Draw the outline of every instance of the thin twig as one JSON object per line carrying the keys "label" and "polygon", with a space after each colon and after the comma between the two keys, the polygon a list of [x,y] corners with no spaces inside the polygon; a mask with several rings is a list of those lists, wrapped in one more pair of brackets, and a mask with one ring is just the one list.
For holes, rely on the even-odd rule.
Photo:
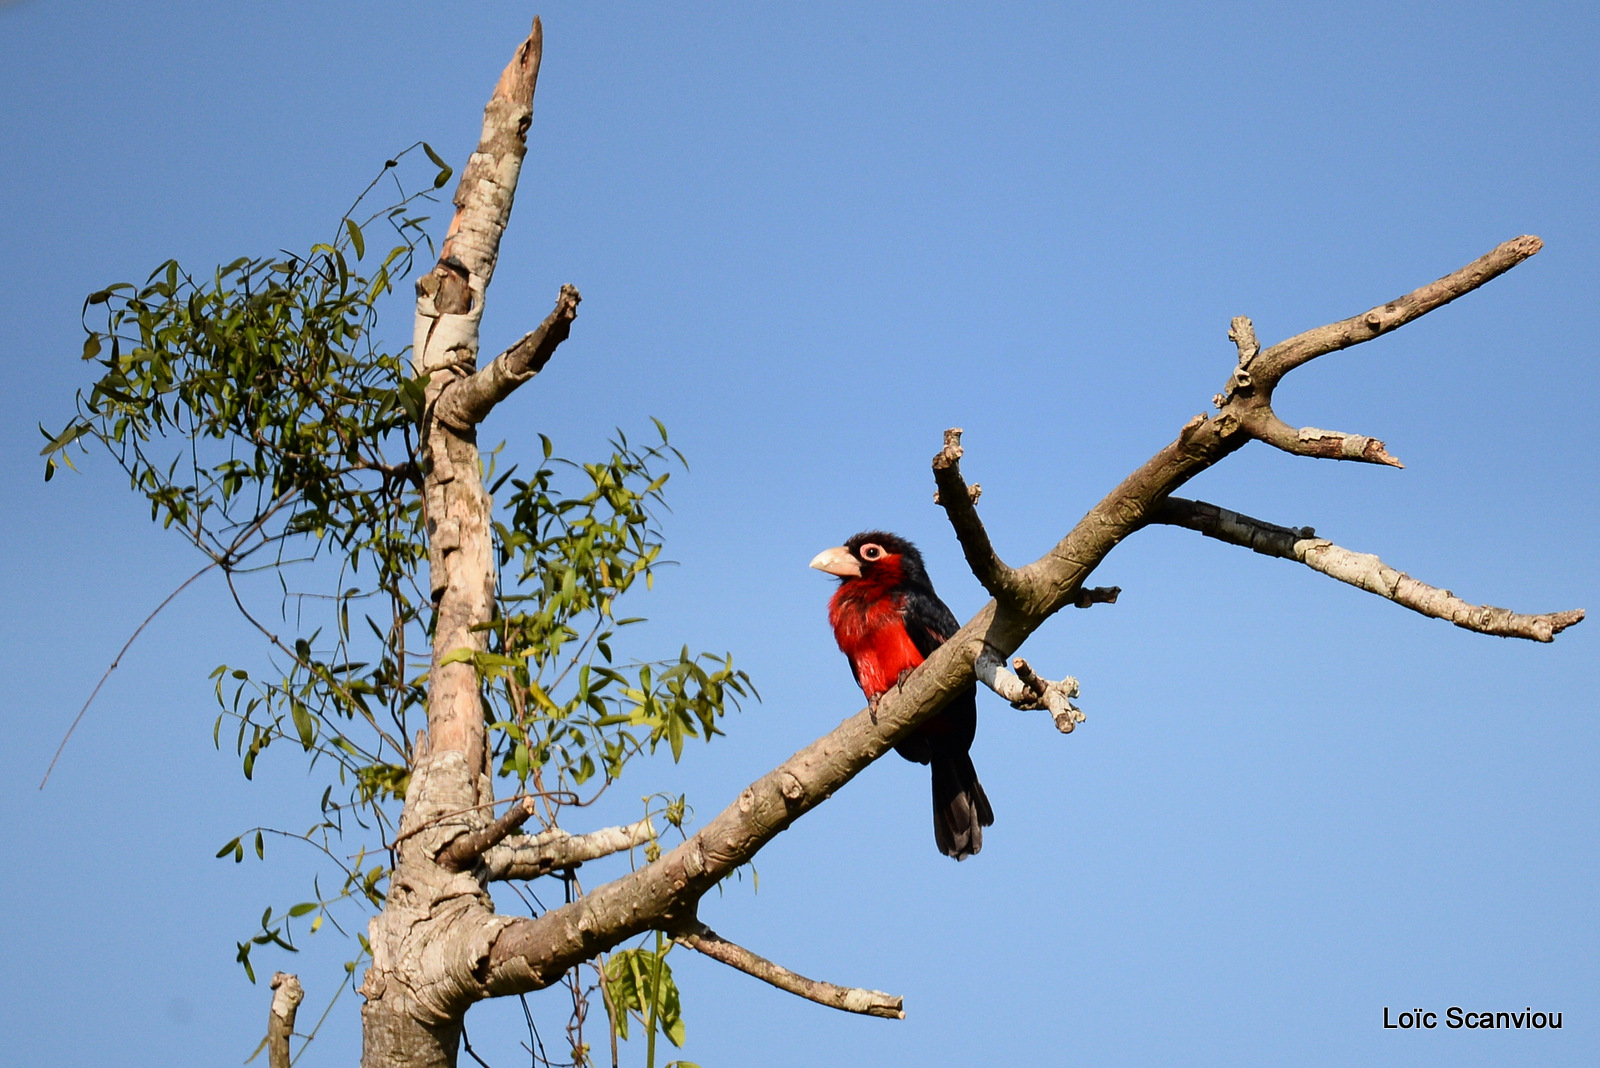
{"label": "thin twig", "polygon": [[183,582],[166,597],[136,628],[105,671],[64,735],[39,785],[40,791],[44,788],[66,745],[108,678],[118,667],[122,658],[150,622],[185,589],[207,572],[220,564],[221,560],[217,559],[206,565]]}

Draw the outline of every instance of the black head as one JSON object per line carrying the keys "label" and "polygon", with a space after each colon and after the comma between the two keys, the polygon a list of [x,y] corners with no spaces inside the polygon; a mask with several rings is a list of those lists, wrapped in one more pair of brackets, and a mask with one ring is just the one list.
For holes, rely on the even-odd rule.
{"label": "black head", "polygon": [[862,579],[891,586],[910,585],[928,587],[930,583],[921,555],[910,541],[888,532],[876,530],[858,533],[842,546],[820,553],[810,565],[845,580]]}

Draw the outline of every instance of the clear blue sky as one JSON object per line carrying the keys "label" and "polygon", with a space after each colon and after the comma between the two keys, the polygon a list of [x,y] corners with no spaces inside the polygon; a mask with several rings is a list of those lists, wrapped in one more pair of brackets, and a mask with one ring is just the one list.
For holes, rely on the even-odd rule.
{"label": "clear blue sky", "polygon": [[[575,331],[548,371],[493,417],[510,457],[532,454],[540,430],[577,457],[660,415],[693,465],[671,488],[670,569],[643,606],[658,646],[732,649],[765,695],[712,746],[630,773],[607,820],[653,789],[686,790],[702,815],[862,704],[824,623],[829,581],[804,566],[813,553],[871,525],[918,540],[942,595],[964,619],[983,602],[936,507],[927,465],[946,426],[961,425],[998,549],[1019,563],[1042,552],[1113,484],[1206,406],[1233,366],[1228,318],[1248,313],[1267,343],[1406,292],[1527,231],[1548,248],[1512,274],[1401,332],[1298,371],[1278,396],[1287,419],[1384,437],[1406,471],[1294,459],[1255,445],[1192,484],[1193,495],[1328,536],[1471,599],[1531,611],[1600,606],[1597,548],[1600,10],[1591,4],[542,6],[547,45],[528,162],[484,327],[491,352],[543,317],[563,281],[586,297]],[[1161,529],[1121,546],[1095,578],[1126,589],[1118,606],[1063,613],[1024,649],[1042,669],[1079,676],[1089,722],[1069,738],[985,695],[975,759],[998,816],[981,856],[957,866],[932,847],[925,770],[887,758],[760,855],[760,893],[735,883],[701,913],[719,931],[807,974],[904,994],[904,1023],[832,1014],[679,950],[691,1059],[711,1068],[832,1064],[1593,1064],[1600,1058],[1597,621],[1542,646],[1471,635],[1279,561]],[[261,655],[212,583],[191,588],[149,631],[100,697],[45,793],[34,788],[62,731],[125,635],[198,560],[157,528],[104,458],[43,485],[36,423],[60,426],[85,375],[77,315],[84,294],[176,256],[193,269],[320,240],[385,156],[422,137],[458,167],[474,143],[486,94],[536,9],[522,4],[101,3],[28,0],[0,6],[0,333],[4,613],[0,647],[13,724],[0,756],[5,1057],[23,1065],[239,1064],[263,1031],[268,997],[231,960],[262,908],[305,898],[312,859],[282,848],[237,867],[211,855],[244,826],[310,824],[321,784],[276,750],[251,784],[211,742],[210,669]],[[1384,1032],[1383,1006],[1563,1011],[1559,1033]],[[523,1063],[516,1003],[471,1012],[473,1043],[497,1068]],[[326,1002],[349,947],[325,931],[294,961],[315,1007]],[[358,998],[347,994],[302,1065],[353,1063]],[[548,1043],[565,1019],[558,993],[531,998]],[[386,326],[404,344],[411,320],[402,298]]]}

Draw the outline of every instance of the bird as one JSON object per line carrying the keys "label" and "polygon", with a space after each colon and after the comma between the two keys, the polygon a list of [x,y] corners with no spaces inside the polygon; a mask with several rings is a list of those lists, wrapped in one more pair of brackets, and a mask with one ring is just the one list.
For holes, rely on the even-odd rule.
{"label": "bird", "polygon": [[[868,702],[874,721],[879,700],[959,629],[954,615],[935,593],[919,551],[910,541],[885,531],[877,530],[857,534],[842,545],[820,552],[809,565],[841,580],[829,603],[829,618],[835,638]],[[981,851],[983,828],[993,824],[992,810],[969,754],[976,730],[976,685],[971,682],[953,695],[947,704],[894,747],[903,758],[931,767],[935,841],[941,853],[960,861]]]}

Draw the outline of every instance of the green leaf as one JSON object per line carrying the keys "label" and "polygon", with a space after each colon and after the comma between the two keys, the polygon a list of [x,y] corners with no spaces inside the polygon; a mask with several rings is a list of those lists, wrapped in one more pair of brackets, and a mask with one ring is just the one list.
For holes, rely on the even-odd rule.
{"label": "green leaf", "polygon": [[683,722],[679,714],[672,712],[668,714],[667,726],[668,737],[675,764],[680,761],[683,747],[684,734],[683,729]]}
{"label": "green leaf", "polygon": [[347,217],[344,221],[347,233],[355,250],[358,261],[364,257],[364,240],[361,228],[352,220]]}
{"label": "green leaf", "polygon": [[314,747],[316,736],[316,731],[311,715],[304,705],[298,701],[292,701],[291,706],[291,713],[304,751],[309,751]]}
{"label": "green leaf", "polygon": [[114,293],[120,290],[134,288],[131,283],[120,283],[90,294],[86,300],[86,305],[95,305],[107,302]]}
{"label": "green leaf", "polygon": [[239,848],[241,837],[235,837],[222,847],[216,854],[216,858],[220,859]]}
{"label": "green leaf", "polygon": [[670,1043],[681,1048],[685,1035],[679,991],[665,957],[673,946],[669,940],[658,955],[654,949],[638,948],[616,952],[603,964],[611,1008],[614,1012],[612,1021],[620,1037],[627,1040],[628,1012],[636,1012],[648,1018],[652,1016]]}
{"label": "green leaf", "polygon": [[53,437],[44,428],[42,423],[39,427],[41,434],[46,437],[48,444],[40,451],[39,456],[47,456],[52,453],[61,450],[92,430],[92,426],[86,422],[75,422],[70,424],[57,435]]}
{"label": "green leaf", "polygon": [[300,917],[309,914],[317,909],[320,905],[316,902],[303,902],[290,907],[288,914],[291,917]]}
{"label": "green leaf", "polygon": [[434,180],[433,188],[438,189],[443,187],[449,180],[453,173],[452,169],[435,151],[428,143],[423,142],[422,147],[429,159],[440,169]]}
{"label": "green leaf", "polygon": [[253,942],[238,943],[238,953],[235,959],[244,966],[249,981],[253,984],[257,981],[249,959],[249,955]]}

